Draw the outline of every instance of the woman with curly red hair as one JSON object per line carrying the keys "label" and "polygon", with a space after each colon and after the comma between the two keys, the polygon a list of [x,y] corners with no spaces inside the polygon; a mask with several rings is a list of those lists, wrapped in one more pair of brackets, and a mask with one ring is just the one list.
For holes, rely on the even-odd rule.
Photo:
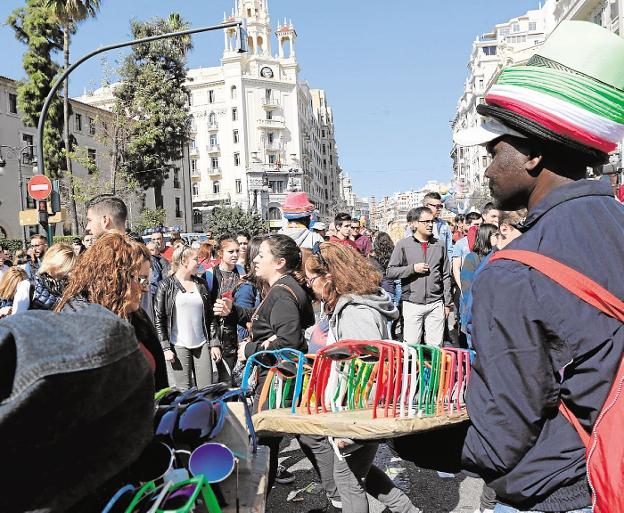
{"label": "woman with curly red hair", "polygon": [[141,348],[155,373],[156,389],[167,387],[166,371],[163,353],[158,342],[154,327],[140,307],[142,295],[148,291],[151,261],[149,252],[144,244],[135,241],[124,235],[112,232],[101,236],[80,258],[70,277],[56,311],[67,309],[78,310],[90,303],[98,304],[110,310],[133,325]]}
{"label": "woman with curly red hair", "polygon": [[[314,246],[311,255],[305,259],[304,267],[308,285],[323,305],[323,316],[313,331],[310,347],[331,344],[342,339],[377,340],[389,338],[388,323],[398,317],[398,310],[389,297],[380,287],[381,275],[369,260],[348,246],[335,243],[321,243]],[[394,485],[387,475],[372,463],[380,443],[374,442],[361,443],[356,440],[337,440],[339,448],[345,448],[350,445],[350,457],[341,459],[334,455],[333,462],[333,476],[341,498],[343,513],[367,513],[369,509],[367,492],[377,499],[394,513],[414,513],[419,511],[411,502],[408,496]],[[316,446],[317,460],[320,464],[329,461],[322,455],[331,451],[326,445]],[[321,475],[327,475],[332,469],[324,468],[320,470]]]}

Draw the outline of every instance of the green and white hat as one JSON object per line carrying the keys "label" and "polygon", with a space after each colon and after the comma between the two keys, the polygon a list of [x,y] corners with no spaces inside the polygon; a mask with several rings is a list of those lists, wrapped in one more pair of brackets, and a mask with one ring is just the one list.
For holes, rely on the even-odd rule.
{"label": "green and white hat", "polygon": [[[563,21],[526,65],[514,66],[504,69],[493,86],[486,92],[484,104],[477,107],[479,114],[501,121],[505,125],[520,133],[556,142],[591,155],[598,161],[605,161],[608,153],[613,152],[624,137],[624,39],[593,23],[578,21]],[[501,135],[492,134],[492,140]]]}

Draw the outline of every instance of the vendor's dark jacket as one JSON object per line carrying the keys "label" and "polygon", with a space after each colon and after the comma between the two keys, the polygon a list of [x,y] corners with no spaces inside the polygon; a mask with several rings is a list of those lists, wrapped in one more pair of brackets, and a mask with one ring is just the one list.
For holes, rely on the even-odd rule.
{"label": "vendor's dark jacket", "polygon": [[[163,350],[171,349],[170,338],[176,315],[175,300],[178,291],[184,291],[183,287],[174,274],[160,282],[155,298],[154,305],[154,322],[158,336]],[[204,279],[193,275],[192,279],[195,283],[202,299],[204,308],[203,315],[203,326],[206,339],[211,347],[218,347],[221,343],[212,327],[213,313],[213,303],[206,283]]]}
{"label": "vendor's dark jacket", "polygon": [[[488,264],[480,273],[473,286],[473,341],[477,354],[467,395],[467,404],[471,422],[463,446],[462,467],[479,473],[496,492],[499,500],[522,510],[557,511],[575,510],[592,504],[586,477],[585,449],[576,431],[558,411],[558,402],[563,399],[585,428],[590,431],[612,384],[624,348],[624,325],[574,296],[537,271],[512,261],[500,260]],[[524,234],[507,248],[534,251],[558,260],[593,279],[619,298],[624,297],[624,208],[613,198],[611,187],[600,182],[581,180],[560,187],[552,191],[531,209],[524,225]]]}

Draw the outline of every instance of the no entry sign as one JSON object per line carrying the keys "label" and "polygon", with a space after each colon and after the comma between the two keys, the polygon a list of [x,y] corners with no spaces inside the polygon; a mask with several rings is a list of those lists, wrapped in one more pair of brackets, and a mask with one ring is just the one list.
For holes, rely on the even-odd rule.
{"label": "no entry sign", "polygon": [[50,195],[52,191],[52,182],[47,176],[43,175],[35,175],[29,180],[27,188],[30,197],[36,200],[43,200],[47,199]]}

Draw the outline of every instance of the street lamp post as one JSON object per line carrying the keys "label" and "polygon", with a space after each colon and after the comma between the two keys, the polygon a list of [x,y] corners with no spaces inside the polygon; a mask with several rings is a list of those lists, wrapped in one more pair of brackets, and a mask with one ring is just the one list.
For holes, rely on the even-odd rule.
{"label": "street lamp post", "polygon": [[184,36],[208,31],[232,28],[237,28],[238,52],[245,53],[245,35],[242,21],[235,21],[211,26],[197,28],[152,36],[144,38],[132,40],[102,47],[89,53],[84,55],[68,68],[63,73],[52,87],[43,105],[39,119],[37,130],[38,134],[37,147],[38,160],[41,174],[45,174],[45,165],[43,155],[43,136],[44,126],[50,104],[54,96],[67,77],[82,63],[99,54],[107,51],[168,38]]}
{"label": "street lamp post", "polygon": [[[0,144],[0,176],[4,174],[4,169],[7,163],[2,154],[1,148],[5,148],[12,151],[18,164],[20,207],[21,211],[25,211],[24,188],[24,183],[22,169],[22,159],[26,150],[34,148],[34,144],[28,144],[20,149],[7,145]],[[26,228],[22,225],[21,230],[23,247],[26,247]]]}

